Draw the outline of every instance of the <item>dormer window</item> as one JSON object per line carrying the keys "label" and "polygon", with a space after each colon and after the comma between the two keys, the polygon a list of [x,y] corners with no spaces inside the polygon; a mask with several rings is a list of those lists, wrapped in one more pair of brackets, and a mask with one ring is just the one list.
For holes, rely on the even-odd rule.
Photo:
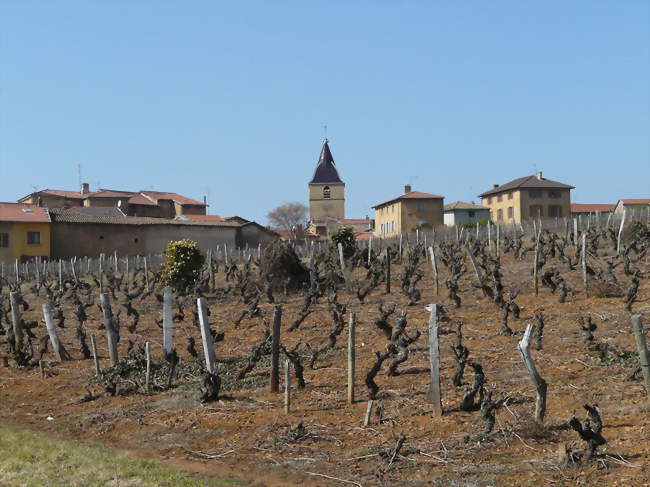
{"label": "dormer window", "polygon": [[326,199],[330,199],[331,197],[331,190],[329,186],[325,186],[323,189],[323,198]]}

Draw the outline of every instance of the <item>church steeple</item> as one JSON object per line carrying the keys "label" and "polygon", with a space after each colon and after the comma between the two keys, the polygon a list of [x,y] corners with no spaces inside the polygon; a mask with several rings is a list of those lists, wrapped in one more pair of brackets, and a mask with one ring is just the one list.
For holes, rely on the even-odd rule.
{"label": "church steeple", "polygon": [[325,137],[317,166],[310,184],[342,184],[343,182],[340,177],[330,150],[327,137],[326,139]]}
{"label": "church steeple", "polygon": [[334,219],[336,220],[344,218],[344,210],[345,202],[344,198],[345,184],[340,177],[329,146],[327,137],[325,138],[317,165],[312,179],[309,183],[310,207],[310,218],[312,222]]}

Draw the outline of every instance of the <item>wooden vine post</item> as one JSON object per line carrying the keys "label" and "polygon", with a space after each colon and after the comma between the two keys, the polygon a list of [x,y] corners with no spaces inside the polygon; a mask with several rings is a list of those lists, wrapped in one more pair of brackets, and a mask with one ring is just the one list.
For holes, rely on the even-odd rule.
{"label": "wooden vine post", "polygon": [[582,237],[581,258],[581,264],[583,283],[584,290],[587,297],[589,296],[588,291],[588,285],[586,265],[587,256],[586,251],[586,233],[583,233]]}
{"label": "wooden vine post", "polygon": [[47,330],[51,344],[57,360],[62,361],[63,357],[59,340],[57,335],[55,326],[53,318],[51,306],[49,302],[45,302],[47,303],[43,303],[42,308]]}
{"label": "wooden vine post", "polygon": [[289,414],[291,408],[290,385],[290,379],[291,381],[290,373],[290,369],[291,365],[289,360],[285,360],[284,367],[284,410],[285,414]]}
{"label": "wooden vine post", "polygon": [[100,367],[98,354],[96,341],[96,337],[93,333],[93,335],[91,335],[91,342],[92,352],[95,370],[95,374],[96,376],[100,376],[101,375],[101,371]]}
{"label": "wooden vine post", "polygon": [[541,232],[537,234],[536,239],[534,255],[533,279],[534,288],[534,292],[537,297],[539,289],[538,277],[538,273],[539,251],[539,243]]}
{"label": "wooden vine post", "polygon": [[385,278],[386,284],[386,294],[390,294],[391,292],[391,264],[390,247],[386,247],[385,261],[385,266],[386,266],[385,270],[386,274]]}
{"label": "wooden vine post", "polygon": [[349,405],[354,404],[355,398],[355,339],[356,317],[354,312],[351,312],[349,317],[348,338],[348,388],[347,399]]}
{"label": "wooden vine post", "polygon": [[111,361],[111,366],[116,366],[119,358],[118,356],[117,339],[116,332],[114,328],[114,321],[108,292],[100,295],[100,302],[102,310],[104,326],[106,330],[110,361]]}
{"label": "wooden vine post", "polygon": [[617,254],[621,255],[620,254],[621,239],[625,221],[626,217],[626,210],[624,210],[623,213],[618,232],[617,237]]}
{"label": "wooden vine post", "polygon": [[19,293],[14,291],[10,292],[10,302],[12,323],[15,342],[15,347],[17,351],[21,351],[23,344],[23,339],[22,320],[19,308],[19,303],[18,299]]}
{"label": "wooden vine post", "polygon": [[430,258],[432,267],[433,277],[434,277],[435,289],[436,296],[438,296],[439,292],[439,280],[436,260],[434,248],[433,246],[430,246],[429,249]]}
{"label": "wooden vine post", "polygon": [[207,372],[213,375],[216,371],[216,360],[212,335],[210,330],[207,312],[207,307],[205,298],[202,297],[197,299],[197,307],[199,315],[199,320],[201,332],[203,349]]}
{"label": "wooden vine post", "polygon": [[146,369],[145,382],[145,389],[148,393],[150,390],[151,367],[151,351],[150,342],[147,341],[145,344]]}
{"label": "wooden vine post", "polygon": [[431,380],[430,387],[430,398],[433,405],[435,416],[441,417],[443,413],[441,400],[440,379],[440,359],[439,336],[439,304],[431,304],[425,308],[430,312],[430,316],[428,324],[429,336],[429,352]]}
{"label": "wooden vine post", "polygon": [[349,292],[350,290],[350,283],[348,275],[345,264],[343,248],[342,243],[338,242],[338,249],[340,262],[340,266],[341,270],[345,283],[346,288]]}
{"label": "wooden vine post", "polygon": [[531,380],[536,389],[535,420],[540,426],[543,424],[546,408],[547,382],[540,376],[533,359],[530,350],[530,341],[533,328],[533,324],[528,324],[524,333],[522,340],[518,343],[518,347]]}
{"label": "wooden vine post", "polygon": [[282,314],[282,305],[276,304],[274,309],[272,333],[271,363],[270,386],[270,391],[273,393],[279,393],[279,363],[280,341],[281,324]]}
{"label": "wooden vine post", "polygon": [[631,319],[633,331],[635,336],[639,357],[639,363],[643,373],[644,383],[648,397],[648,401],[650,402],[650,357],[647,346],[643,324],[641,319],[641,315],[633,315]]}
{"label": "wooden vine post", "polygon": [[171,286],[165,286],[163,294],[163,344],[165,356],[168,356],[172,354],[174,349],[173,344],[173,320],[172,303],[173,295]]}

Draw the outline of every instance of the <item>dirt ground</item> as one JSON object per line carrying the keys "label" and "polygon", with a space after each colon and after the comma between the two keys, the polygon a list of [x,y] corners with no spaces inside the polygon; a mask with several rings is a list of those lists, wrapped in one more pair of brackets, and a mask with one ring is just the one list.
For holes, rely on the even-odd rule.
{"label": "dirt ground", "polygon": [[[505,290],[519,290],[520,320],[510,320],[515,336],[500,335],[500,310],[477,289],[471,266],[460,282],[461,307],[457,309],[448,299],[443,283],[448,271],[439,262],[441,289],[436,297],[430,266],[421,282],[422,301],[410,308],[397,280],[402,266],[393,265],[393,292],[386,296],[383,283],[360,304],[356,296],[339,291],[339,300],[357,315],[356,404],[347,405],[346,330],[341,334],[334,350],[317,360],[314,370],[305,364],[305,389],[292,388],[292,412],[284,414],[282,394],[270,394],[268,360],[261,361],[240,389],[235,382],[219,401],[202,404],[199,399],[202,376],[183,375],[184,367],[203,359],[200,336],[192,321],[190,298],[184,322],[175,324],[175,341],[182,362],[173,389],[146,393],[119,386],[115,397],[105,393],[102,384],[94,378],[93,361],[81,359],[72,312],[66,308],[67,326],[58,333],[74,360],[58,363],[50,351],[45,356],[46,379],[37,368],[0,367],[0,423],[46,433],[51,436],[101,444],[147,458],[158,458],[180,469],[236,479],[240,485],[263,486],[416,486],[591,485],[650,486],[650,408],[640,379],[628,379],[636,360],[634,339],[623,298],[586,298],[578,269],[570,273],[564,265],[552,261],[574,290],[565,304],[558,303],[557,295],[542,286],[536,298],[530,274],[532,255],[516,262],[510,253],[502,258]],[[375,405],[383,410],[381,421],[374,414],[368,427],[363,426],[368,394],[363,381],[377,351],[384,350],[388,342],[374,324],[379,304],[396,304],[398,310],[407,312],[407,332],[423,334],[411,347],[412,355],[399,369],[410,373],[388,377],[384,366],[376,379],[380,389]],[[262,319],[271,320],[274,304],[262,303],[264,317],[244,318],[238,326],[234,324],[244,306],[233,294],[226,297],[208,297],[211,326],[226,336],[215,347],[218,360],[237,368],[262,336]],[[488,435],[479,435],[483,427],[480,412],[459,411],[464,389],[452,386],[454,328],[459,320],[463,323],[464,344],[470,349],[470,358],[483,366],[487,387],[497,398],[510,397],[506,407],[498,408],[494,430]],[[302,305],[301,295],[275,295],[283,307],[282,343],[288,348],[301,341],[316,348],[325,344],[333,324],[323,297],[297,331],[286,332]],[[535,392],[516,346],[524,329],[539,309],[547,316],[542,350],[532,350],[540,373],[548,383],[548,406],[543,428],[533,422]],[[598,404],[604,425],[602,433],[608,443],[598,449],[599,457],[589,463],[563,466],[557,460],[561,444],[580,452],[585,445],[566,424],[573,414],[584,420],[584,403]],[[452,321],[444,323],[440,338],[443,417],[435,418],[428,394],[427,303],[443,303]],[[144,313],[135,334],[121,329],[120,354],[125,355],[128,340],[140,344],[152,342],[155,361],[162,362],[162,332],[154,320],[160,318],[162,307],[152,296],[137,307]],[[586,346],[577,319],[590,313],[597,326],[595,341],[608,344],[613,352],[604,360]],[[89,308],[88,334],[96,334],[103,367],[108,367],[106,341],[98,308]],[[650,282],[641,279],[641,291],[633,312],[642,314],[647,330],[650,326]],[[40,320],[42,296],[24,293],[30,309],[22,315],[27,320]],[[402,434],[406,437],[401,453],[391,461],[385,454]],[[187,335],[196,338],[198,358],[191,357],[185,349]],[[463,382],[471,384],[474,376],[468,367]],[[630,280],[616,269],[618,278],[626,285]],[[34,330],[38,337],[45,335],[44,325]],[[638,264],[647,276],[648,262]],[[220,272],[217,285],[227,287]]]}

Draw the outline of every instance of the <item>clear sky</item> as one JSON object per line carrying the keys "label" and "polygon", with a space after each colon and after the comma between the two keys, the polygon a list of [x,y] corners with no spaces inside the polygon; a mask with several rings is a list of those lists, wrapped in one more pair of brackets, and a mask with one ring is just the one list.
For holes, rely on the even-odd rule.
{"label": "clear sky", "polygon": [[346,215],[352,217],[372,216],[371,205],[399,195],[407,182],[417,190],[445,195],[445,202],[479,200],[475,196],[493,185],[542,170],[545,177],[574,185],[573,202],[604,203],[627,197],[650,197],[650,4],[647,0],[527,1],[230,1],[62,1],[0,0],[0,201],[13,201],[37,188],[77,189],[77,164],[92,188],[172,190],[198,199],[209,193],[210,213],[225,215],[236,214],[265,223],[267,211],[286,201],[307,201],[307,187],[320,151],[325,126],[347,193]]}

